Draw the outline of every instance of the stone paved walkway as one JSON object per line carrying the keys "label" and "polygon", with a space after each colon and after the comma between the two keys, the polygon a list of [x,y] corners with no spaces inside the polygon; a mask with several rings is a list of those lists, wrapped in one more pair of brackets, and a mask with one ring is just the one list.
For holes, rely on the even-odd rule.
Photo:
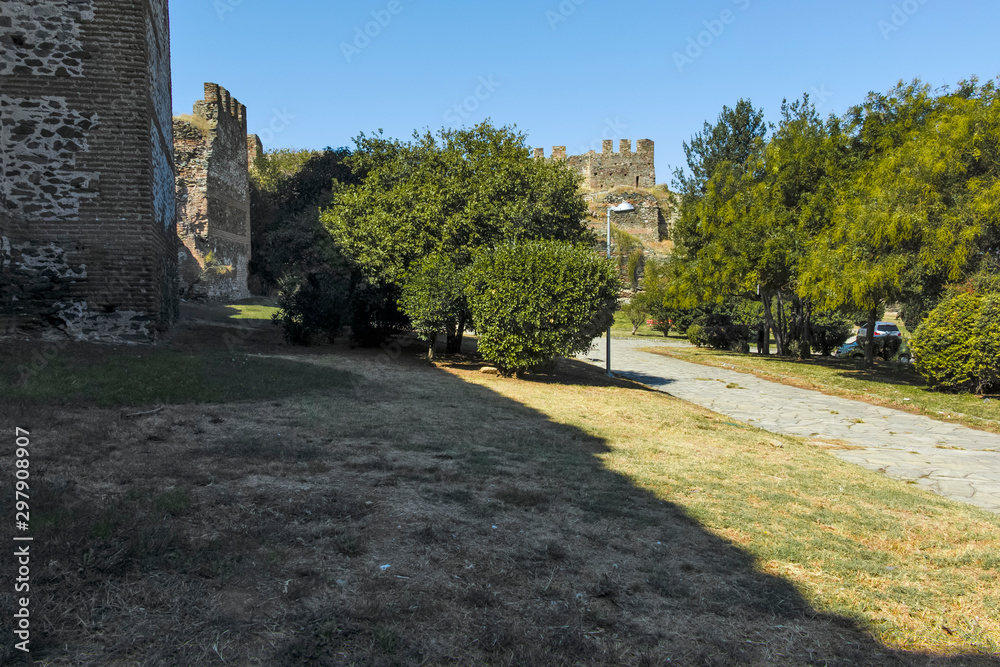
{"label": "stone paved walkway", "polygon": [[[942,495],[1000,514],[1000,436],[891,409],[762,380],[752,375],[701,365],[640,351],[642,347],[680,344],[649,339],[612,339],[612,371],[677,397],[772,432],[798,436],[841,440],[860,449],[834,450],[837,457],[900,479],[909,480]],[[579,358],[604,368],[605,363],[605,341],[602,337],[593,351]]]}

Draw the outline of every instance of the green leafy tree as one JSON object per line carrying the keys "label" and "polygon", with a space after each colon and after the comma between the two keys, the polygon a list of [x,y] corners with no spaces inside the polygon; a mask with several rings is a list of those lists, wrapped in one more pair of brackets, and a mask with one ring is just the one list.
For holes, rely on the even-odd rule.
{"label": "green leafy tree", "polygon": [[766,145],[761,134],[743,140],[745,160],[741,165],[727,160],[716,161],[713,172],[707,175],[700,194],[690,196],[689,213],[697,222],[695,244],[688,238],[677,256],[678,286],[701,301],[721,302],[734,297],[760,302],[766,330],[772,332],[780,354],[788,354],[793,348],[802,356],[810,355],[811,302],[797,293],[799,267],[811,237],[828,225],[835,181],[844,147],[837,121],[822,122],[806,95],[802,100],[782,104],[782,120]]}
{"label": "green leafy tree", "polygon": [[[740,99],[734,109],[724,106],[715,123],[705,122],[703,130],[683,145],[687,169],[675,168],[673,189],[679,199],[678,216],[672,231],[677,256],[688,260],[694,258],[706,239],[701,228],[703,217],[697,206],[708,192],[710,180],[725,172],[741,172],[752,156],[760,154],[768,129],[761,110],[755,109],[749,100]],[[687,279],[677,283],[683,292],[688,292],[688,302],[698,301],[698,285],[692,283],[697,273],[686,272],[681,276]]]}
{"label": "green leafy tree", "polygon": [[[843,181],[831,225],[818,235],[805,262],[803,292],[830,309],[845,305],[867,311],[868,331],[873,332],[878,309],[886,302],[928,303],[947,285],[969,274],[990,252],[989,240],[995,238],[998,217],[1000,117],[995,86],[964,83],[957,92],[934,97],[926,84],[901,84],[887,96],[873,95],[852,113],[853,156],[858,161],[853,177]],[[866,364],[872,364],[874,348],[871,334],[866,344]]]}
{"label": "green leafy tree", "polygon": [[621,306],[621,311],[626,317],[633,327],[631,335],[635,335],[640,327],[646,320],[647,311],[642,299],[638,296],[633,296],[630,301]]}
{"label": "green leafy tree", "polygon": [[613,244],[613,256],[616,257],[620,272],[623,276],[625,281],[633,291],[637,291],[646,259],[643,246],[639,238],[612,224],[611,233]]}
{"label": "green leafy tree", "polygon": [[[335,188],[358,179],[345,162],[351,151],[342,148],[316,151],[278,149],[266,152],[261,159],[256,160],[251,173],[251,233],[252,249],[250,266],[251,280],[259,292],[265,293],[276,287],[287,272],[302,273],[307,267],[319,267],[337,253],[319,219],[319,209],[327,204]],[[341,261],[339,256],[332,260],[336,265]]]}
{"label": "green leafy tree", "polygon": [[674,253],[665,273],[669,274],[663,307],[689,311],[725,297],[733,289],[731,285],[721,286],[712,274],[718,269],[719,243],[712,249],[713,233],[723,226],[738,208],[747,204],[729,201],[759,177],[757,171],[768,131],[762,111],[755,109],[750,101],[741,99],[734,108],[724,107],[714,124],[706,122],[702,131],[684,144],[688,171],[677,169],[674,174],[674,189],[679,197],[679,216],[673,227]]}
{"label": "green leafy tree", "polygon": [[[553,239],[579,242],[593,239],[583,221],[587,206],[578,192],[580,177],[560,162],[530,159],[523,135],[511,127],[495,128],[487,121],[472,128],[415,134],[409,143],[361,134],[348,163],[361,176],[361,183],[335,191],[329,207],[323,212],[322,221],[340,248],[374,283],[403,285],[413,263],[433,253],[449,257],[459,271],[469,265],[476,249],[511,241]],[[466,324],[460,313],[454,327],[448,331],[448,351],[458,351]]]}
{"label": "green leafy tree", "polygon": [[413,262],[408,273],[404,278],[399,302],[403,312],[410,320],[414,331],[429,343],[428,360],[434,360],[434,345],[437,334],[456,329],[458,322],[469,319],[461,273],[449,256],[434,253]]}
{"label": "green leafy tree", "polygon": [[485,359],[496,364],[503,373],[510,373],[532,369],[559,356],[569,356],[589,350],[593,340],[608,328],[613,320],[620,283],[614,264],[595,254],[590,244],[535,240],[501,245],[494,249],[480,249],[466,275],[466,292],[479,340],[479,351]]}
{"label": "green leafy tree", "polygon": [[642,284],[643,290],[634,296],[633,300],[650,318],[652,330],[659,331],[666,337],[672,328],[676,328],[675,323],[679,309],[673,305],[673,301],[668,289],[668,273],[660,262],[651,259],[646,261]]}

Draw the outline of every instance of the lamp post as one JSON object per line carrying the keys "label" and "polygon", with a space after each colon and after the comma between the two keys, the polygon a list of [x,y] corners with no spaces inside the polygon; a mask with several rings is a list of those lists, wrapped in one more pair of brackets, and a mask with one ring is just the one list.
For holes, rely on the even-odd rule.
{"label": "lamp post", "polygon": [[[624,201],[617,206],[608,208],[607,213],[607,257],[610,261],[611,255],[611,212],[627,212],[635,210],[633,205],[626,201]],[[606,370],[608,377],[614,377],[611,371],[611,328],[610,324],[607,331],[606,350]]]}

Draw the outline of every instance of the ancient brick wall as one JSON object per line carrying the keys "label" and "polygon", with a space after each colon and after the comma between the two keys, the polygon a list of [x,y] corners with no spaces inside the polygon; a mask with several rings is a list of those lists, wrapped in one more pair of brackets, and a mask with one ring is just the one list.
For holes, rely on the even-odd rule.
{"label": "ancient brick wall", "polygon": [[264,148],[259,136],[255,134],[250,134],[247,138],[248,164],[249,168],[253,169],[255,162],[259,159],[263,158],[264,152]]}
{"label": "ancient brick wall", "polygon": [[647,193],[619,191],[600,197],[600,201],[591,201],[589,205],[592,215],[601,221],[605,220],[608,207],[616,206],[627,200],[636,209],[628,212],[612,212],[612,223],[630,234],[637,237],[647,246],[653,243],[668,240],[670,235],[667,221],[655,196]]}
{"label": "ancient brick wall", "polygon": [[[566,160],[571,167],[583,176],[585,188],[595,191],[603,191],[618,187],[652,188],[656,185],[654,159],[654,142],[648,139],[642,139],[637,142],[637,150],[633,152],[630,140],[621,140],[618,153],[613,152],[613,142],[608,140],[603,141],[602,152],[590,151],[583,155],[567,157],[565,146],[555,146],[552,150],[552,159]],[[534,153],[535,158],[544,158],[544,149],[535,148]]]}
{"label": "ancient brick wall", "polygon": [[174,320],[177,311],[174,180],[172,150],[170,63],[167,0],[22,0],[0,3],[0,333],[16,331],[91,340],[152,340]]}
{"label": "ancient brick wall", "polygon": [[215,83],[205,83],[205,99],[195,103],[193,116],[174,118],[174,151],[177,168],[177,192],[180,277],[183,291],[188,295],[212,299],[237,299],[250,297],[247,282],[251,248],[250,231],[250,190],[247,153],[257,148],[247,133],[246,109],[225,89]]}

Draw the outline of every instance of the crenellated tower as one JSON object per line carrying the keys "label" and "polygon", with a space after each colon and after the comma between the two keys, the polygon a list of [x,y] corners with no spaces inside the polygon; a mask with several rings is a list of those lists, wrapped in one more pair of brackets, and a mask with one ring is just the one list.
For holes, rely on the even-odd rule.
{"label": "crenellated tower", "polygon": [[[603,191],[618,187],[652,188],[656,184],[654,160],[654,141],[647,139],[639,139],[633,153],[631,140],[621,139],[618,152],[613,152],[613,140],[603,140],[601,153],[592,150],[583,155],[567,156],[565,146],[553,146],[551,159],[564,160],[584,177],[584,186],[593,191]],[[533,154],[536,159],[544,159],[544,149],[535,148]]]}
{"label": "crenellated tower", "polygon": [[247,109],[227,90],[216,83],[205,83],[204,99],[195,102],[192,115],[174,118],[174,158],[177,166],[178,254],[181,289],[187,296],[211,299],[236,299],[248,297],[248,266],[251,254],[249,165],[251,156],[255,159],[262,151],[259,138],[247,135]]}

